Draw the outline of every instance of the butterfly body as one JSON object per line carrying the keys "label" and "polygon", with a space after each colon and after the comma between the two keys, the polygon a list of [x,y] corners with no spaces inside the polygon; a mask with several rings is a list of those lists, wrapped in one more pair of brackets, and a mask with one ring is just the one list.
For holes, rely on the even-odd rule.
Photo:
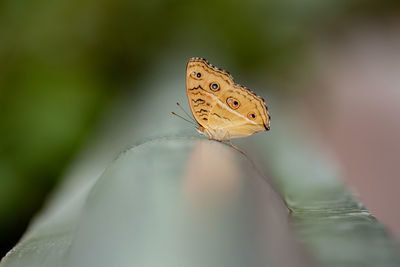
{"label": "butterfly body", "polygon": [[199,125],[198,130],[209,138],[221,141],[248,136],[258,132],[267,131],[270,129],[270,117],[266,106],[263,99],[246,88],[235,83],[231,75],[227,72],[217,68],[208,63],[205,59],[197,58],[193,58],[188,61],[186,72],[186,87],[189,104],[192,113]]}

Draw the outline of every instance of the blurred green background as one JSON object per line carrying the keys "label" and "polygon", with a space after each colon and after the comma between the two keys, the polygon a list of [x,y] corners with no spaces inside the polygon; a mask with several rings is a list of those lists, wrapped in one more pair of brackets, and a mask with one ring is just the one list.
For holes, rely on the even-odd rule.
{"label": "blurred green background", "polygon": [[[66,167],[77,152],[89,140],[95,125],[107,114],[107,108],[122,92],[133,89],[130,85],[143,75],[151,75],[157,80],[157,73],[148,74],[147,69],[150,64],[154,65],[172,51],[187,59],[194,56],[205,57],[219,67],[228,68],[239,82],[251,80],[251,76],[269,86],[268,91],[277,94],[286,94],[294,100],[304,87],[299,86],[312,70],[309,61],[314,43],[321,39],[336,42],[350,26],[370,21],[390,21],[397,17],[400,5],[398,1],[279,0],[273,1],[177,1],[153,0],[148,1],[120,0],[60,0],[56,1],[42,0],[35,1],[3,0],[0,4],[0,253],[1,257],[14,246],[25,230],[31,218],[40,208],[51,189],[55,186]],[[176,67],[182,68],[182,95],[184,98],[184,65]]]}

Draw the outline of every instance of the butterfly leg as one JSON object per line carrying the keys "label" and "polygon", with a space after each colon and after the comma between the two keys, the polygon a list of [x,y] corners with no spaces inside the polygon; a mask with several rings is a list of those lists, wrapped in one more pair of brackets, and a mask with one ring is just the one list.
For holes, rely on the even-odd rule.
{"label": "butterfly leg", "polygon": [[210,140],[214,139],[212,137],[212,133],[208,130],[210,129],[205,129],[203,126],[204,132],[203,130],[204,135],[208,137],[209,141]]}
{"label": "butterfly leg", "polygon": [[230,139],[229,138],[229,142],[232,147],[239,152],[245,156],[247,156],[245,152],[241,150],[236,146],[234,145]]}
{"label": "butterfly leg", "polygon": [[227,132],[228,138],[227,140],[233,148],[245,156],[247,156],[245,152],[241,150],[236,146],[232,143],[231,138],[228,130]]}

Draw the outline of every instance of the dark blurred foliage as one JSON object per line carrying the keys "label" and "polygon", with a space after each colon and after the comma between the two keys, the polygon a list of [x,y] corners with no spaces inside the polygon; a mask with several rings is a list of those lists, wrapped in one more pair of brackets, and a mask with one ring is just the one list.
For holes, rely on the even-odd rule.
{"label": "dark blurred foliage", "polygon": [[148,65],[167,52],[184,51],[188,56],[212,56],[229,59],[234,68],[240,68],[245,72],[262,72],[283,80],[295,69],[301,67],[302,58],[306,57],[307,46],[314,38],[320,38],[327,32],[340,32],[350,23],[361,21],[365,18],[384,19],[398,10],[399,1],[340,1],[336,0],[234,1],[181,1],[67,0],[52,1],[48,0],[27,1],[19,0],[2,0],[0,4],[0,256],[4,255],[16,242],[23,232],[33,214],[38,210],[49,191],[53,187],[78,148],[90,137],[89,133],[109,102],[145,72]]}

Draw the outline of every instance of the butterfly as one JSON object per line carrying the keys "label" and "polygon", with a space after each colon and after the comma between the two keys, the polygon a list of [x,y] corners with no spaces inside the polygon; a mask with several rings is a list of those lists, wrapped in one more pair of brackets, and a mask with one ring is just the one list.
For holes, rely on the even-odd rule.
{"label": "butterfly", "polygon": [[237,84],[229,73],[210,64],[206,59],[200,58],[191,58],[188,62],[186,68],[186,88],[187,96],[190,108],[193,115],[198,124],[197,130],[209,138],[221,141],[248,136],[258,132],[270,131],[270,116],[266,105],[263,99],[245,87]]}
{"label": "butterfly", "polygon": [[[263,99],[245,87],[237,84],[229,73],[210,64],[206,59],[200,58],[191,58],[188,62],[186,68],[186,89],[189,105],[192,113],[198,125],[196,129],[210,139],[221,141],[229,141],[233,147],[230,139],[244,137],[257,133],[270,130],[270,116],[266,105]],[[178,103],[176,104],[190,117]],[[173,112],[171,113],[185,119]]]}

